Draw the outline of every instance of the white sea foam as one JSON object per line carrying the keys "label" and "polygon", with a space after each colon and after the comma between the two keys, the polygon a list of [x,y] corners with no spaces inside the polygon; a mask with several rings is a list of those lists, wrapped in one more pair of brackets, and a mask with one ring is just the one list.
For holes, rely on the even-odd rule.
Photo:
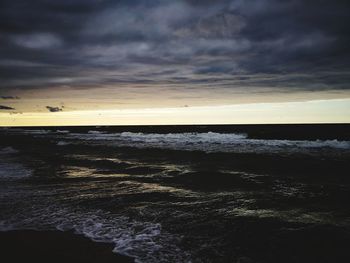
{"label": "white sea foam", "polygon": [[63,146],[68,145],[71,143],[64,141],[61,141],[57,142],[58,147],[59,146]]}
{"label": "white sea foam", "polygon": [[155,148],[181,150],[194,151],[217,152],[259,153],[314,153],[322,151],[326,153],[338,150],[345,151],[350,153],[350,141],[326,140],[282,140],[252,139],[248,138],[246,134],[224,133],[216,133],[212,132],[204,133],[172,133],[166,134],[121,132],[123,133],[114,133],[72,134],[68,135],[77,142],[82,141],[89,141],[89,143],[108,144],[108,145],[144,148]]}
{"label": "white sea foam", "polygon": [[27,134],[39,135],[43,134],[47,134],[51,132],[50,130],[23,130],[24,133]]}
{"label": "white sea foam", "polygon": [[34,135],[50,136],[50,138],[57,139],[57,145],[76,144],[84,143],[123,147],[152,148],[193,151],[218,152],[251,153],[265,153],[290,154],[295,153],[316,154],[320,153],[327,154],[332,154],[339,150],[342,153],[350,153],[350,141],[328,140],[287,140],[265,139],[250,139],[247,134],[233,133],[218,133],[214,132],[200,133],[170,133],[166,134],[125,132],[117,133],[110,133],[92,130],[87,133],[68,133],[62,132],[46,134],[50,131],[42,130],[24,130],[24,133],[30,133]]}
{"label": "white sea foam", "polygon": [[176,237],[163,231],[161,225],[157,223],[135,221],[123,216],[117,216],[100,210],[94,211],[80,211],[76,209],[72,210],[56,206],[44,207],[33,205],[33,206],[7,220],[0,220],[0,231],[6,231],[20,229],[34,229],[38,230],[45,229],[56,229],[63,231],[74,230],[77,234],[81,234],[97,242],[106,242],[114,244],[114,252],[133,257],[136,262],[153,263],[162,261],[167,259],[167,262],[190,262],[189,255],[180,249],[176,244],[178,240]]}
{"label": "white sea foam", "polygon": [[65,134],[66,134],[70,132],[67,130],[58,130],[55,132]]}

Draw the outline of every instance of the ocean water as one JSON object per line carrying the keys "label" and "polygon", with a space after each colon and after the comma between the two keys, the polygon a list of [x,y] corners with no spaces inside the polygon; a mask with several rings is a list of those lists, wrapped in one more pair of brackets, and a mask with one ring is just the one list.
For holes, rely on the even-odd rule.
{"label": "ocean water", "polygon": [[338,135],[336,131],[350,128],[344,125],[336,127],[335,132],[323,131],[323,125],[316,128],[303,127],[308,136],[285,134],[279,126],[269,128],[269,133],[258,136],[249,129],[226,128],[222,131],[209,127],[193,127],[189,130],[167,128],[171,132],[127,129],[117,131],[109,128],[88,127],[77,129],[66,127],[52,129],[46,128],[0,129],[0,230],[27,229],[45,230],[49,229],[72,230],[97,242],[109,242],[114,244],[114,251],[134,258],[138,262],[347,262],[350,242],[350,180],[349,176],[350,152],[350,135]]}

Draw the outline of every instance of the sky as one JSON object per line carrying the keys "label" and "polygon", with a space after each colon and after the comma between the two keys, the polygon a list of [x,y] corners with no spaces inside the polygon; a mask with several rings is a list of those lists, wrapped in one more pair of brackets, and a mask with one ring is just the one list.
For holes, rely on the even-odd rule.
{"label": "sky", "polygon": [[193,124],[236,123],[315,123],[350,122],[350,4],[347,0],[149,0],[1,0],[0,8],[0,126],[43,125]]}

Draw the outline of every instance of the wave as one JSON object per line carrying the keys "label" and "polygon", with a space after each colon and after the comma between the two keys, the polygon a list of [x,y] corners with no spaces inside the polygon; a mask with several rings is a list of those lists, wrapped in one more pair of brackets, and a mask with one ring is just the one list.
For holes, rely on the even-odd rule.
{"label": "wave", "polygon": [[12,147],[5,147],[1,149],[0,150],[0,155],[12,154],[17,153],[18,153],[18,150],[17,150]]}
{"label": "wave", "polygon": [[59,146],[63,146],[68,145],[71,143],[64,141],[58,141],[57,144]]}
{"label": "wave", "polygon": [[90,134],[103,134],[103,132],[99,131],[91,130],[87,132]]}
{"label": "wave", "polygon": [[65,134],[66,134],[70,132],[67,130],[58,130],[55,132]]}
{"label": "wave", "polygon": [[154,148],[178,150],[193,151],[217,152],[252,153],[318,153],[316,152],[330,153],[330,151],[340,151],[350,153],[350,141],[326,140],[316,140],[312,141],[304,140],[278,140],[256,139],[250,139],[247,134],[225,133],[216,133],[212,132],[204,133],[172,133],[166,134],[144,133],[123,132],[121,133],[95,133],[91,134],[73,133],[68,135],[72,143],[78,143],[82,141],[88,141],[89,143],[106,144],[110,146],[133,147],[142,148]]}
{"label": "wave", "polygon": [[3,163],[1,160],[0,165],[0,180],[10,180],[21,179],[26,178],[31,176],[31,171],[25,168],[22,164],[18,163],[7,163],[9,162]]}
{"label": "wave", "polygon": [[34,205],[30,208],[26,208],[18,214],[4,220],[0,220],[0,231],[21,230],[25,229],[36,230],[45,230],[56,229],[62,231],[74,230],[76,234],[80,234],[85,236],[96,242],[104,242],[114,244],[113,252],[133,257],[137,263],[158,262],[167,259],[171,262],[190,262],[189,255],[180,249],[176,244],[178,238],[162,230],[161,224],[157,223],[136,221],[124,216],[117,216],[101,210],[91,211],[86,211],[75,209],[71,209],[53,205],[46,207]]}
{"label": "wave", "polygon": [[56,140],[56,144],[60,146],[71,144],[75,145],[84,143],[120,147],[152,148],[163,149],[191,151],[199,151],[219,153],[222,152],[231,153],[255,153],[278,154],[295,154],[299,153],[312,154],[324,154],[322,155],[344,153],[350,154],[350,141],[330,140],[291,140],[269,139],[253,139],[244,133],[222,133],[210,132],[178,133],[169,133],[165,134],[159,133],[147,133],[127,132],[113,133],[102,131],[97,131],[91,130],[86,133],[69,132],[40,130],[22,130],[23,134],[28,134]]}
{"label": "wave", "polygon": [[32,172],[32,171],[28,169],[16,159],[16,154],[20,152],[19,151],[11,147],[0,148],[0,179],[1,181],[6,180],[6,181],[11,180],[22,179],[31,176]]}

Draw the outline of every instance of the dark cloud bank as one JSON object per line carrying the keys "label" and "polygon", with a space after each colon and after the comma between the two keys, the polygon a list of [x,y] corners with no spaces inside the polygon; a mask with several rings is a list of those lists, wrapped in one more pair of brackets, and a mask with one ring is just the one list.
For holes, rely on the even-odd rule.
{"label": "dark cloud bank", "polygon": [[21,99],[17,96],[1,96],[0,98],[4,100],[14,100]]}
{"label": "dark cloud bank", "polygon": [[78,0],[74,1],[36,0],[1,0],[0,5],[0,90],[10,93],[12,88],[20,89],[46,87],[82,87],[87,88],[118,84],[177,85],[184,88],[201,86],[223,88],[271,87],[289,92],[295,89],[316,90],[348,89],[350,81],[350,3],[346,0],[288,0],[234,0],[230,1],[170,0],[155,1],[141,0]]}
{"label": "dark cloud bank", "polygon": [[13,108],[8,106],[0,105],[0,110],[16,110]]}
{"label": "dark cloud bank", "polygon": [[50,106],[46,106],[46,109],[50,111],[51,112],[58,112],[63,111],[63,108],[61,107]]}

